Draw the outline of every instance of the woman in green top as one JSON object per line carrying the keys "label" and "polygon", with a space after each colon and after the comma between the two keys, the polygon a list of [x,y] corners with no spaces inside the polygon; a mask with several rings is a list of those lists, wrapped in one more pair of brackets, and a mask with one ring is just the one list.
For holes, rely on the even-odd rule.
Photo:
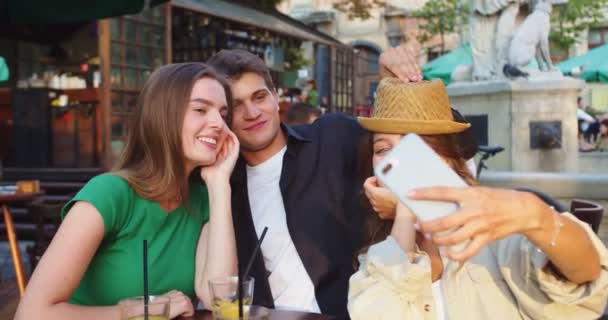
{"label": "woman in green top", "polygon": [[[206,307],[211,305],[207,279],[236,274],[236,252],[231,212],[229,178],[238,155],[238,141],[224,123],[232,100],[227,82],[208,66],[201,63],[164,65],[152,74],[140,94],[124,152],[114,171],[92,179],[62,211],[63,222],[32,276],[16,315],[16,319],[119,319],[118,300],[143,294],[142,273],[142,239],[148,239],[149,279],[150,294],[171,296],[171,317],[193,315],[193,298],[200,297]],[[199,174],[205,184],[192,182]],[[195,282],[201,284],[200,291],[195,293]],[[196,253],[204,258],[195,263]]]}

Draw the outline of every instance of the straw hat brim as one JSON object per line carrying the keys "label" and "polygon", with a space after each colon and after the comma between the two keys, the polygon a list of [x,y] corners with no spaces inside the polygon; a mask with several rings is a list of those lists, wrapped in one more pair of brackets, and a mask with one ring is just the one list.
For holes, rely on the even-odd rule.
{"label": "straw hat brim", "polygon": [[394,134],[403,134],[414,133],[424,135],[446,134],[462,132],[471,126],[467,123],[461,123],[449,120],[409,120],[390,118],[376,118],[358,117],[358,121],[362,127],[372,132]]}

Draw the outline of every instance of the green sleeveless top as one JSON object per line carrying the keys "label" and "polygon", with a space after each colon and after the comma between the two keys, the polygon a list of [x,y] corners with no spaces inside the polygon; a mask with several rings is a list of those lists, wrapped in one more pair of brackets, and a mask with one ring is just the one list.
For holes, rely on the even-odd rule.
{"label": "green sleeveless top", "polygon": [[156,202],[147,200],[137,195],[124,179],[108,173],[91,179],[75,197],[65,205],[61,214],[63,219],[75,201],[86,201],[95,207],[101,215],[104,222],[104,237],[81,281],[68,302],[75,304],[93,306],[115,305],[123,298],[143,295],[143,240],[148,239],[148,264],[149,290],[151,295],[160,295],[172,290],[179,290],[196,301],[194,289],[195,255],[199,236],[203,226],[209,220],[209,205],[206,187],[200,184],[191,184],[189,192],[190,210],[183,205],[168,213]]}

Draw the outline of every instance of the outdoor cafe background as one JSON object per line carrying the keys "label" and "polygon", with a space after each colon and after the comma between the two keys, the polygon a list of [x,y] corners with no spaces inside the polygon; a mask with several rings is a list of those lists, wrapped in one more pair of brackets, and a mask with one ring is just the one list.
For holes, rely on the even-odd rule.
{"label": "outdoor cafe background", "polygon": [[[104,1],[92,6],[87,2],[70,0],[48,2],[42,0],[24,1],[9,0],[0,4],[0,56],[5,61],[0,71],[0,113],[0,186],[26,180],[38,181],[43,194],[18,202],[8,203],[13,224],[0,221],[0,252],[8,257],[0,265],[0,271],[12,268],[11,258],[6,248],[7,230],[13,229],[24,254],[25,275],[35,266],[59,224],[59,208],[92,177],[108,170],[122,149],[129,119],[139,91],[151,71],[166,62],[203,61],[223,48],[243,48],[256,53],[266,61],[278,87],[291,87],[310,78],[315,78],[320,96],[326,96],[327,110],[352,112],[355,52],[352,48],[317,30],[276,11],[263,11],[248,5],[246,1],[207,1],[197,0],[151,1],[149,9],[143,1]],[[11,269],[6,280],[0,278],[0,300],[14,301],[3,297],[4,290],[14,273]],[[300,71],[304,57],[310,63],[305,72]],[[298,80],[298,71],[308,78]],[[0,319],[5,306],[0,302]]]}

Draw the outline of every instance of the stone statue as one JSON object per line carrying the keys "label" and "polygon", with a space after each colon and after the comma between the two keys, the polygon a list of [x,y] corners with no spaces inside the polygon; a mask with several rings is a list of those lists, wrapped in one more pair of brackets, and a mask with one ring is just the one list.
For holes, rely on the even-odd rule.
{"label": "stone statue", "polygon": [[508,51],[520,5],[520,0],[471,0],[471,47],[473,59],[472,74],[473,81],[495,79],[501,72],[502,68],[507,62]]}
{"label": "stone statue", "polygon": [[533,9],[516,31],[511,42],[508,53],[508,64],[504,65],[503,71],[507,77],[511,77],[512,73],[524,68],[535,58],[541,71],[552,71],[556,70],[553,64],[550,56],[549,45],[550,19],[552,8],[551,0],[534,0]]}

